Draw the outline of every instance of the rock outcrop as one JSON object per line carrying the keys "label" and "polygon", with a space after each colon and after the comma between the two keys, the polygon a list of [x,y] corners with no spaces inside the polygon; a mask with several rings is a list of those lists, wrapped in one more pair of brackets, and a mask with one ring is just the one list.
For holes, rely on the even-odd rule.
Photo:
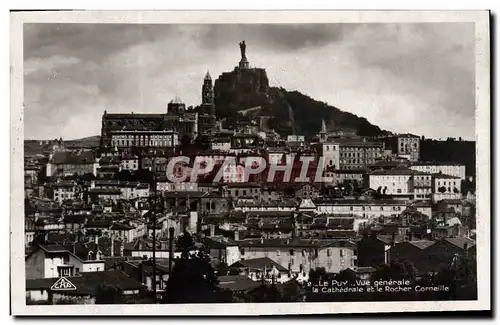
{"label": "rock outcrop", "polygon": [[[288,91],[284,89],[270,86],[268,77],[265,69],[257,68],[241,69],[237,67],[233,71],[222,73],[216,81],[214,89],[216,112],[219,118],[226,118],[237,119],[244,115],[243,119],[251,115],[266,116],[267,125],[283,135],[298,133],[310,136],[316,134],[320,129],[322,119],[339,127],[355,128],[360,135],[373,136],[382,134],[384,131],[377,126],[371,124],[365,119],[322,102],[317,101],[297,91]],[[239,114],[242,110],[246,114]]]}

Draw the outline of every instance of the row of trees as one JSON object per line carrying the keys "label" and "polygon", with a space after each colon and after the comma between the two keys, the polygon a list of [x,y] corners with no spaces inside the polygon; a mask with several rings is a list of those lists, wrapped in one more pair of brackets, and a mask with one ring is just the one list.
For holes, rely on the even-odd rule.
{"label": "row of trees", "polygon": [[[426,274],[422,276],[417,276],[417,272],[415,267],[411,262],[403,261],[394,261],[387,265],[382,265],[376,268],[374,273],[368,279],[372,281],[382,280],[409,280],[413,287],[417,285],[424,287],[439,287],[440,285],[448,288],[448,291],[443,290],[424,292],[418,292],[414,290],[407,292],[366,292],[360,293],[356,292],[338,293],[333,294],[329,293],[316,293],[309,290],[306,295],[306,301],[396,301],[455,300],[473,300],[477,299],[477,291],[476,258],[465,255],[460,255],[455,258],[449,267],[444,268],[438,272]],[[325,270],[320,268],[311,271],[309,281],[316,284],[320,281],[347,281],[347,283],[354,284],[357,279],[353,272],[347,270],[343,271],[336,275],[326,274]]]}

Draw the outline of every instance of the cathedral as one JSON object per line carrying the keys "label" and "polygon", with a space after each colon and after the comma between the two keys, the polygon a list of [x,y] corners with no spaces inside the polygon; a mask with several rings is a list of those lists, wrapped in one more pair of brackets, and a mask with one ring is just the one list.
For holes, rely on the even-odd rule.
{"label": "cathedral", "polygon": [[182,143],[189,143],[195,140],[198,135],[207,133],[213,130],[216,124],[215,114],[214,93],[211,75],[207,72],[203,81],[202,90],[202,104],[195,109],[186,109],[186,105],[177,96],[167,104],[167,109],[165,113],[154,114],[120,113],[107,113],[105,110],[102,117],[101,138],[100,149],[115,149],[124,150],[132,148],[152,149],[173,148]]}

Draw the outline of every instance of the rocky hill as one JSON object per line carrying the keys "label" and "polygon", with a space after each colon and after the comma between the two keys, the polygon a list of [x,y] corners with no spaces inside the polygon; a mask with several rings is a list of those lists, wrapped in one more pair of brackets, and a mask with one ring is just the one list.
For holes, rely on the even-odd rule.
{"label": "rocky hill", "polygon": [[[266,70],[260,68],[242,69],[236,68],[232,71],[223,73],[216,81],[214,89],[216,112],[219,117],[235,119],[239,118],[246,118],[248,112],[258,116],[267,116],[268,126],[282,135],[296,133],[308,136],[314,135],[320,130],[322,118],[328,124],[333,124],[339,127],[346,127],[356,129],[360,135],[373,136],[382,134],[386,132],[362,118],[350,113],[342,111],[336,107],[315,100],[297,91],[289,91],[285,89],[270,86]],[[238,111],[244,111],[246,116],[241,117]]]}

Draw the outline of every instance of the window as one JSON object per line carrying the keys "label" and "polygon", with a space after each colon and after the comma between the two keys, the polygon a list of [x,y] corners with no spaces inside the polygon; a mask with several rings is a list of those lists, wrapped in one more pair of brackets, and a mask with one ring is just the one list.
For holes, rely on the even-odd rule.
{"label": "window", "polygon": [[66,276],[70,276],[71,274],[71,268],[67,267],[58,267],[58,271],[59,277]]}
{"label": "window", "polygon": [[80,269],[79,268],[75,268],[75,273],[79,273]]}
{"label": "window", "polygon": [[302,252],[302,256],[305,257],[305,251],[303,248]]}
{"label": "window", "polygon": [[330,249],[327,249],[327,256],[330,257],[331,256],[331,252]]}
{"label": "window", "polygon": [[280,250],[277,250],[277,256],[280,256]]}
{"label": "window", "polygon": [[245,255],[245,250],[246,249],[242,248],[240,250],[241,255]]}
{"label": "window", "polygon": [[342,249],[340,249],[340,257],[344,257],[344,250]]}
{"label": "window", "polygon": [[290,256],[294,256],[294,249],[290,249]]}

